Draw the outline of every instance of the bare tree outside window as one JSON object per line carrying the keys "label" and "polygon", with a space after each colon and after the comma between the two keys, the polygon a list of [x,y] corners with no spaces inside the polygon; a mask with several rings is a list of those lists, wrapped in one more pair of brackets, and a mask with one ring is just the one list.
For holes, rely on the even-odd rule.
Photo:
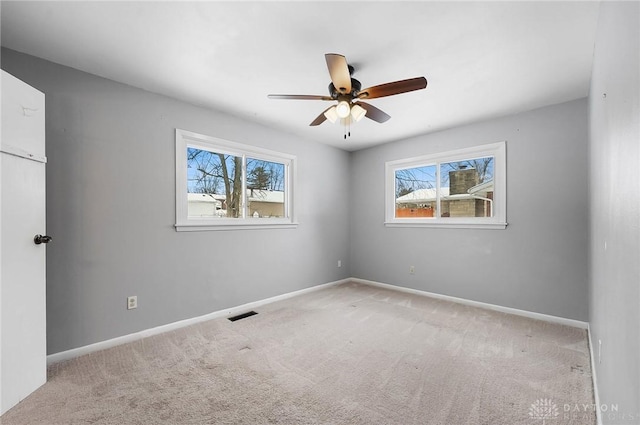
{"label": "bare tree outside window", "polygon": [[188,193],[200,193],[214,195],[225,195],[224,211],[226,209],[226,217],[239,218],[242,184],[241,176],[242,158],[237,156],[221,154],[194,148],[187,148],[187,169]]}
{"label": "bare tree outside window", "polygon": [[436,185],[436,165],[428,165],[419,167],[397,170],[395,174],[396,188],[396,198],[413,192],[419,189],[435,189]]}
{"label": "bare tree outside window", "polygon": [[[396,199],[395,212],[395,218],[416,218],[421,217],[428,218],[435,217],[436,209],[441,217],[488,217],[492,215],[492,203],[493,189],[478,192],[481,183],[493,181],[494,157],[482,157],[407,168],[402,168],[395,170],[395,195]],[[439,166],[440,185],[437,189],[437,172]]]}
{"label": "bare tree outside window", "polygon": [[478,179],[478,183],[483,183],[493,179],[494,157],[485,157],[483,158],[467,160],[445,163],[441,164],[441,187],[449,187],[449,172],[465,169],[474,169],[477,171]]}
{"label": "bare tree outside window", "polygon": [[296,156],[195,133],[176,128],[176,231],[198,231],[297,228],[294,198],[295,194]]}
{"label": "bare tree outside window", "polygon": [[[187,147],[187,177],[188,193],[195,193],[209,195],[215,199],[224,198],[224,203],[221,208],[222,212],[221,216],[229,218],[239,218],[242,214],[242,157],[189,147]],[[268,196],[273,192],[281,192],[282,201],[277,203],[281,204],[278,210],[284,210],[284,193],[285,171],[284,164],[252,158],[247,158],[246,173],[246,188],[249,192],[249,203],[254,196],[261,200],[273,203],[273,196]],[[273,209],[264,207],[263,209],[270,211],[265,215],[272,215]]]}
{"label": "bare tree outside window", "polygon": [[445,152],[440,152],[385,162],[385,227],[428,227],[505,229],[506,223],[506,142],[497,142],[491,144],[474,146]]}

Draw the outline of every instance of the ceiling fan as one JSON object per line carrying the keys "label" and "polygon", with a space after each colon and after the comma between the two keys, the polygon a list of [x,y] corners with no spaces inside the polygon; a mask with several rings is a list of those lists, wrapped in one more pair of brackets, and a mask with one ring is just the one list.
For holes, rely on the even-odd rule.
{"label": "ceiling fan", "polygon": [[[385,122],[391,117],[381,110],[361,100],[364,99],[371,99],[389,96],[426,88],[427,82],[426,77],[419,77],[382,84],[362,89],[360,81],[351,77],[355,69],[348,64],[344,55],[331,54],[324,54],[331,79],[329,86],[329,96],[315,95],[301,95],[269,94],[268,98],[275,99],[312,100],[337,101],[337,104],[333,105],[326,109],[310,123],[310,126],[316,126],[328,120],[335,123],[339,118],[345,128],[353,122],[360,121],[364,116],[379,123]],[[347,134],[345,130],[345,139]]]}

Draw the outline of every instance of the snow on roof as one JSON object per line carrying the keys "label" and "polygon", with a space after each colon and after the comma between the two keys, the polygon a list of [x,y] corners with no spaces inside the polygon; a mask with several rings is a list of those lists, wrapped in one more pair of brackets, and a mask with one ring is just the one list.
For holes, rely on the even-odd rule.
{"label": "snow on roof", "polygon": [[222,201],[226,199],[225,195],[214,194],[198,193],[187,193],[188,202],[205,202],[214,203]]}
{"label": "snow on roof", "polygon": [[494,183],[493,179],[484,182],[470,188],[467,192],[471,194],[475,194],[481,192],[485,193],[488,192],[493,192],[494,188]]}
{"label": "snow on roof", "polygon": [[255,190],[248,189],[248,200],[256,202],[277,203],[284,203],[284,192],[280,191],[259,190]]}
{"label": "snow on roof", "polygon": [[[248,189],[248,200],[256,202],[277,203],[284,203],[284,192],[279,191],[257,190]],[[191,193],[190,193],[188,193],[188,202],[203,202],[214,203],[224,201],[226,201],[226,196],[222,194]]]}
{"label": "snow on roof", "polygon": [[[428,189],[418,189],[412,192],[397,198],[395,203],[402,204],[410,204],[431,202],[435,202],[436,198],[436,188],[430,188]],[[476,194],[480,193],[493,192],[493,179],[486,182],[474,186],[467,191],[467,193],[453,195],[449,195],[449,187],[441,187],[442,200],[470,199],[474,199]]]}
{"label": "snow on roof", "polygon": [[[419,189],[397,198],[395,203],[415,203],[432,202],[436,200],[436,188],[430,188],[428,189]],[[444,187],[446,188],[441,188],[442,196],[449,196],[449,187]]]}

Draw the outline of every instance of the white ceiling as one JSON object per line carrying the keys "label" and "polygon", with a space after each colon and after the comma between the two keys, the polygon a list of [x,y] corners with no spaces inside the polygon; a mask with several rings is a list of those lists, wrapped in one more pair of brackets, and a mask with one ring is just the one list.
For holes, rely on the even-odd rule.
{"label": "white ceiling", "polygon": [[[357,149],[472,122],[588,96],[599,3],[594,1],[546,2],[362,2],[218,2],[56,2],[1,2],[1,45],[97,75],[271,126],[309,140],[313,140],[349,150]],[[356,69],[354,75],[365,87],[424,75],[428,81],[427,89],[368,101],[393,117],[383,125],[367,119],[351,126],[351,138],[344,140],[342,126],[327,122],[315,128],[307,125],[330,104],[322,101],[267,100],[268,93],[328,95],[329,79],[324,53],[341,53]]]}

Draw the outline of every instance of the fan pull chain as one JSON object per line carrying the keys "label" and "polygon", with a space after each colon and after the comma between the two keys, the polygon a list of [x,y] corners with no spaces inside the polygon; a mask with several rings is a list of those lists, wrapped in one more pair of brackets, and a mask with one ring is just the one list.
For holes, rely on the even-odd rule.
{"label": "fan pull chain", "polygon": [[349,122],[345,122],[344,127],[344,139],[346,140],[348,136],[349,137],[351,136],[350,131],[350,120]]}

